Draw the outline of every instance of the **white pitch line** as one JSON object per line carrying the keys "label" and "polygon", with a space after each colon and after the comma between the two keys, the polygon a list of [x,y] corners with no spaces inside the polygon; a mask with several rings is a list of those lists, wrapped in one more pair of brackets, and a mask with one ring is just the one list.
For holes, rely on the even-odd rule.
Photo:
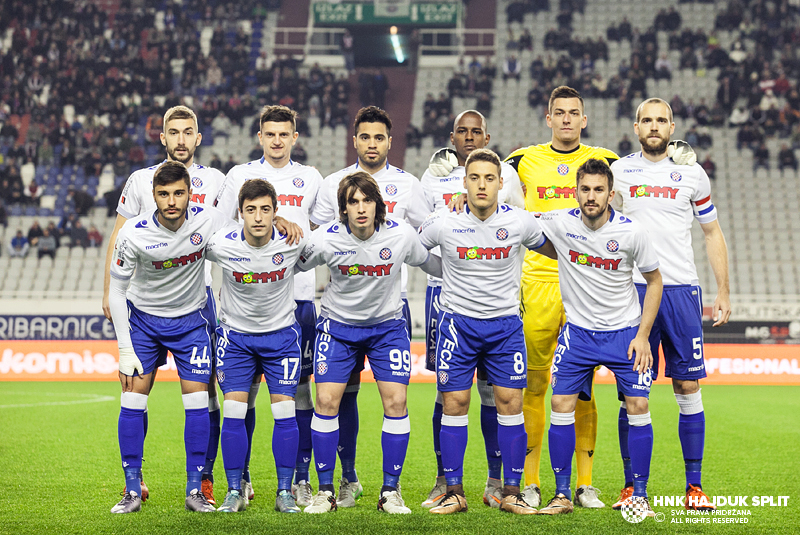
{"label": "white pitch line", "polygon": [[37,393],[26,392],[17,394],[27,395],[50,396],[81,396],[89,399],[83,399],[70,401],[44,402],[17,404],[0,405],[0,409],[15,408],[22,408],[48,406],[59,406],[79,404],[94,403],[113,401],[117,399],[117,397],[92,394],[68,393],[63,394],[55,393]]}

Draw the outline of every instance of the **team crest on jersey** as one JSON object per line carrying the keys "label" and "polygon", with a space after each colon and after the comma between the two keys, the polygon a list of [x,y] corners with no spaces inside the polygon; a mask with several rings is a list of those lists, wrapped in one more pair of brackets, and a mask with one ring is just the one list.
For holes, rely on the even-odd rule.
{"label": "team crest on jersey", "polygon": [[569,166],[565,164],[561,164],[557,167],[557,171],[559,175],[564,176],[568,174],[569,172]]}
{"label": "team crest on jersey", "polygon": [[617,252],[619,249],[619,243],[615,240],[611,240],[607,242],[606,247],[609,252]]}
{"label": "team crest on jersey", "polygon": [[225,375],[224,371],[220,370],[217,370],[217,378],[219,383],[221,384],[223,383],[225,379]]}
{"label": "team crest on jersey", "polygon": [[385,190],[388,195],[392,196],[396,194],[398,190],[397,191],[397,187],[393,184],[390,184],[386,186]]}
{"label": "team crest on jersey", "polygon": [[195,233],[191,235],[190,240],[193,245],[198,245],[202,243],[203,239],[202,235],[199,233]]}
{"label": "team crest on jersey", "polygon": [[439,383],[443,385],[447,383],[449,379],[448,373],[444,371],[439,371],[438,376]]}
{"label": "team crest on jersey", "polygon": [[302,188],[304,185],[304,181],[299,177],[297,177],[293,179],[293,185],[298,188]]}
{"label": "team crest on jersey", "polygon": [[199,188],[202,187],[203,183],[201,178],[197,177],[192,177],[192,183],[193,187]]}
{"label": "team crest on jersey", "polygon": [[682,176],[679,172],[675,171],[670,174],[670,178],[675,182],[679,182],[682,178]]}
{"label": "team crest on jersey", "polygon": [[273,254],[272,260],[275,265],[280,265],[284,260],[284,256],[282,253],[278,253],[274,255]]}
{"label": "team crest on jersey", "polygon": [[392,254],[391,250],[388,248],[384,248],[380,251],[379,255],[382,260],[387,260],[391,258]]}
{"label": "team crest on jersey", "polygon": [[327,372],[328,368],[327,364],[324,362],[319,362],[317,365],[317,374],[319,375],[323,375]]}
{"label": "team crest on jersey", "polygon": [[554,374],[551,379],[551,387],[554,388],[556,387],[557,382],[557,378]]}
{"label": "team crest on jersey", "polygon": [[504,228],[501,228],[497,230],[496,234],[496,238],[501,241],[503,241],[507,239],[509,235],[508,231]]}

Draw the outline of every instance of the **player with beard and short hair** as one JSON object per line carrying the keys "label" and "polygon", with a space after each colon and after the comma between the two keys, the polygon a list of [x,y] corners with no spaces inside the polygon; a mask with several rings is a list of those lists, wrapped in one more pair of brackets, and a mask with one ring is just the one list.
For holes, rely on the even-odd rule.
{"label": "player with beard and short hair", "polygon": [[[448,148],[441,149],[432,156],[429,166],[423,175],[421,181],[429,211],[433,212],[447,206],[453,197],[460,195],[464,188],[465,166],[466,160],[474,150],[487,147],[490,140],[485,117],[475,110],[466,110],[455,118],[450,139],[455,150]],[[481,426],[489,470],[484,495],[484,504],[497,508],[502,501],[501,458],[497,437],[497,411],[492,386],[488,384],[485,370],[479,368],[477,372],[477,388],[481,402]],[[436,347],[439,298],[441,291],[441,279],[428,276],[426,295],[426,369],[435,372]],[[433,415],[434,452],[436,456],[438,471],[435,485],[421,506],[429,508],[436,507],[446,494],[446,484],[439,438],[443,408],[441,392],[437,394]],[[507,163],[501,163],[503,184],[498,194],[498,202],[524,208],[524,196],[516,170]]]}
{"label": "player with beard and short hair", "polygon": [[[552,387],[550,427],[548,440],[551,463],[556,479],[555,497],[537,513],[549,515],[571,513],[573,509],[570,481],[575,441],[575,408],[579,398],[588,399],[591,394],[595,367],[604,365],[615,374],[619,399],[625,402],[631,429],[628,439],[634,487],[630,502],[640,502],[650,516],[655,516],[647,501],[647,490],[653,442],[653,433],[648,402],[652,378],[653,357],[648,339],[657,313],[662,291],[658,257],[645,228],[609,207],[614,197],[614,176],[604,160],[589,159],[577,169],[576,192],[579,208],[569,208],[543,213],[537,216],[548,238],[554,244],[558,257],[559,282],[567,321],[559,336],[552,367]],[[641,307],[633,280],[634,264],[639,268],[646,283]]]}
{"label": "player with beard and short hair", "polygon": [[[420,182],[415,176],[389,164],[388,159],[392,139],[391,134],[392,122],[386,111],[374,106],[359,109],[354,122],[353,144],[359,157],[356,163],[330,175],[324,180],[318,201],[311,216],[312,222],[321,225],[337,219],[337,195],[341,180],[346,176],[359,171],[367,172],[376,180],[386,207],[387,217],[397,220],[404,220],[414,227],[418,227],[429,214]],[[360,386],[360,363],[354,371],[343,396],[340,411],[342,417],[340,434],[339,455],[342,465],[342,477],[339,490],[339,507],[355,507],[355,501],[363,491],[355,469],[356,446],[358,431],[358,416],[357,397]],[[406,266],[401,265],[403,312],[411,335],[411,321],[406,292],[408,274]]]}
{"label": "player with beard and short hair", "polygon": [[339,435],[341,402],[353,370],[361,366],[366,353],[380,393],[384,414],[381,442],[383,454],[383,482],[377,509],[392,514],[410,514],[400,494],[399,481],[407,450],[410,428],[407,406],[407,387],[410,377],[410,338],[402,312],[400,263],[416,265],[436,275],[441,275],[441,263],[422,246],[414,229],[405,222],[388,219],[386,206],[376,180],[364,170],[343,177],[337,191],[338,221],[328,223],[315,230],[300,256],[299,269],[306,270],[324,264],[330,268],[331,279],[323,294],[315,344],[316,408],[312,423],[314,458],[319,480],[319,491],[304,513],[325,513],[336,510],[338,505],[334,492],[333,479]]}
{"label": "player with beard and short hair", "polygon": [[[202,139],[195,113],[187,106],[177,106],[167,110],[164,115],[163,128],[160,138],[166,152],[166,161],[180,162],[186,166],[191,178],[192,194],[191,201],[211,207],[225,176],[218,170],[197,164],[194,160],[194,154]],[[115,226],[109,239],[105,265],[103,308],[104,315],[111,321],[110,310],[108,306],[111,262],[118,233],[126,221],[153,210],[156,206],[153,196],[153,177],[161,164],[134,171],[127,180],[118,204]],[[209,382],[209,410],[211,421],[211,429],[205,466],[203,491],[210,503],[214,504],[213,489],[213,468],[219,446],[220,422],[219,406],[213,373]],[[205,277],[207,298],[204,314],[208,318],[216,318],[215,302],[211,288],[211,265],[207,264]],[[149,495],[148,487],[141,481],[141,501],[146,501]],[[148,416],[145,407],[144,420],[145,437],[147,433]],[[157,370],[151,375],[154,381]],[[213,324],[211,331],[213,345]]]}
{"label": "player with beard and short hair", "polygon": [[[273,105],[262,108],[259,119],[258,139],[264,154],[260,159],[233,167],[228,173],[214,205],[232,218],[238,218],[238,195],[243,184],[252,179],[265,179],[275,188],[277,196],[277,206],[284,217],[298,225],[307,236],[314,226],[309,217],[316,204],[322,178],[315,168],[297,163],[291,159],[292,150],[299,136],[296,128],[297,112],[285,106]],[[313,408],[309,378],[313,371],[313,345],[317,315],[314,302],[315,286],[315,275],[309,272],[295,274],[294,292],[296,304],[295,315],[301,328],[301,343],[303,359],[300,369],[300,378],[295,398],[297,423],[299,430],[299,443],[296,456],[296,480],[292,490],[299,505],[308,505],[312,497],[312,490],[308,482],[309,467],[312,449],[310,428]],[[247,415],[245,420],[249,443],[244,472],[244,489],[250,500],[254,496],[249,467],[252,439],[255,422],[255,405],[262,374],[257,370],[250,392]]]}
{"label": "player with beard and short hair", "polygon": [[291,489],[297,454],[298,430],[295,414],[295,397],[301,366],[301,328],[295,316],[294,269],[303,243],[292,245],[272,226],[278,205],[278,196],[273,186],[265,180],[253,179],[245,182],[238,195],[238,210],[243,221],[219,230],[211,239],[206,250],[207,258],[217,263],[223,270],[223,282],[220,297],[217,357],[218,382],[224,393],[224,420],[222,430],[222,449],[228,483],[228,492],[219,512],[237,512],[246,509],[248,498],[243,491],[242,480],[249,444],[245,421],[248,409],[248,399],[254,376],[264,374],[268,383],[274,426],[272,437],[272,452],[275,459],[278,487],[274,508],[281,513],[300,513]]}
{"label": "player with beard and short hair", "polygon": [[214,319],[206,315],[207,296],[204,278],[204,254],[206,245],[214,232],[228,220],[215,209],[190,202],[192,191],[190,174],[182,162],[168,161],[157,168],[153,176],[152,194],[157,208],[129,220],[120,229],[113,248],[108,305],[118,341],[120,378],[122,390],[118,432],[126,489],[122,500],[112,509],[112,513],[127,513],[139,511],[141,507],[141,470],[147,400],[153,384],[155,369],[165,363],[168,350],[173,354],[180,379],[185,415],[184,435],[187,477],[185,508],[192,511],[211,512],[214,508],[201,491],[201,480],[206,460],[210,429],[208,382],[212,374],[213,348],[210,331]]}
{"label": "player with beard and short hair", "polygon": [[[698,220],[703,231],[710,264],[716,280],[718,291],[713,307],[714,327],[725,324],[731,315],[727,247],[711,197],[710,180],[701,166],[696,163],[689,167],[677,164],[670,156],[669,145],[675,127],[671,106],[662,99],[652,98],[641,103],[637,110],[634,130],[641,144],[642,151],[621,159],[610,166],[616,175],[614,204],[625,214],[633,217],[651,233],[653,245],[660,258],[664,284],[663,300],[650,337],[652,353],[656,359],[653,381],[658,371],[658,348],[660,343],[664,353],[666,376],[672,379],[673,389],[680,411],[678,430],[685,464],[687,509],[714,510],[714,506],[702,490],[701,473],[705,436],[705,419],[699,383],[699,379],[706,377],[703,355],[702,299],[692,246],[691,228],[693,220]],[[634,489],[630,455],[627,448],[629,431],[628,420],[624,404],[619,413],[619,434],[625,477],[625,483],[619,501],[612,506],[617,510]],[[635,271],[634,276],[640,299],[644,298],[643,278]]]}

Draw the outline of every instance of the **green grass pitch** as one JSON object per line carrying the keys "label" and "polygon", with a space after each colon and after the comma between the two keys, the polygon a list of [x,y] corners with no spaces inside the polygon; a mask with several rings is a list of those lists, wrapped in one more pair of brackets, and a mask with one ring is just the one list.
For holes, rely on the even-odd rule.
{"label": "green grass pitch", "polygon": [[[477,393],[473,397],[465,474],[469,513],[442,517],[432,515],[419,506],[432,485],[435,474],[430,422],[435,384],[412,384],[409,388],[409,409],[412,421],[412,435],[402,481],[403,496],[414,514],[395,518],[375,511],[381,479],[380,433],[382,414],[375,384],[364,384],[359,397],[361,426],[357,466],[365,491],[356,508],[325,515],[280,515],[273,511],[275,484],[270,442],[272,424],[266,387],[261,391],[251,467],[257,496],[245,513],[229,515],[202,515],[183,511],[184,482],[183,413],[177,382],[156,384],[149,403],[150,427],[145,448],[145,477],[152,495],[139,514],[113,516],[109,512],[123,486],[117,441],[119,386],[115,383],[2,383],[0,407],[0,534],[121,533],[151,534],[216,533],[340,533],[479,533],[483,535],[498,533],[800,533],[798,440],[800,425],[800,396],[796,387],[708,386],[703,389],[707,431],[704,485],[709,494],[729,496],[790,496],[787,507],[749,507],[748,524],[674,524],[679,508],[655,507],[666,516],[662,524],[650,519],[631,525],[613,510],[582,510],[560,517],[518,517],[483,506],[481,497],[486,475]],[[651,401],[655,441],[649,489],[651,495],[681,495],[683,488],[683,468],[677,430],[678,410],[669,386],[659,385],[652,390]],[[609,506],[616,499],[622,480],[617,438],[617,404],[614,386],[598,385],[599,428],[594,467],[594,485],[603,491],[601,497]],[[552,496],[554,483],[546,447],[541,466],[544,498]],[[216,494],[220,502],[225,490],[222,456],[218,456]]]}

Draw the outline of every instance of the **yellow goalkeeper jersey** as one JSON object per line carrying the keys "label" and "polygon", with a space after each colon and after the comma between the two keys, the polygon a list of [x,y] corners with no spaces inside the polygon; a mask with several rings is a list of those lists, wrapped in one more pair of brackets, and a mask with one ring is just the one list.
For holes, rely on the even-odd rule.
{"label": "yellow goalkeeper jersey", "polygon": [[[588,146],[581,144],[573,150],[564,152],[552,148],[552,142],[522,148],[510,154],[506,161],[516,169],[521,181],[527,188],[525,204],[527,210],[533,212],[543,212],[577,206],[576,194],[576,173],[578,168],[590,158],[603,159],[610,165],[619,158],[615,153],[604,148]],[[527,251],[523,267],[523,279],[544,282],[558,282],[557,261],[532,252]]]}

